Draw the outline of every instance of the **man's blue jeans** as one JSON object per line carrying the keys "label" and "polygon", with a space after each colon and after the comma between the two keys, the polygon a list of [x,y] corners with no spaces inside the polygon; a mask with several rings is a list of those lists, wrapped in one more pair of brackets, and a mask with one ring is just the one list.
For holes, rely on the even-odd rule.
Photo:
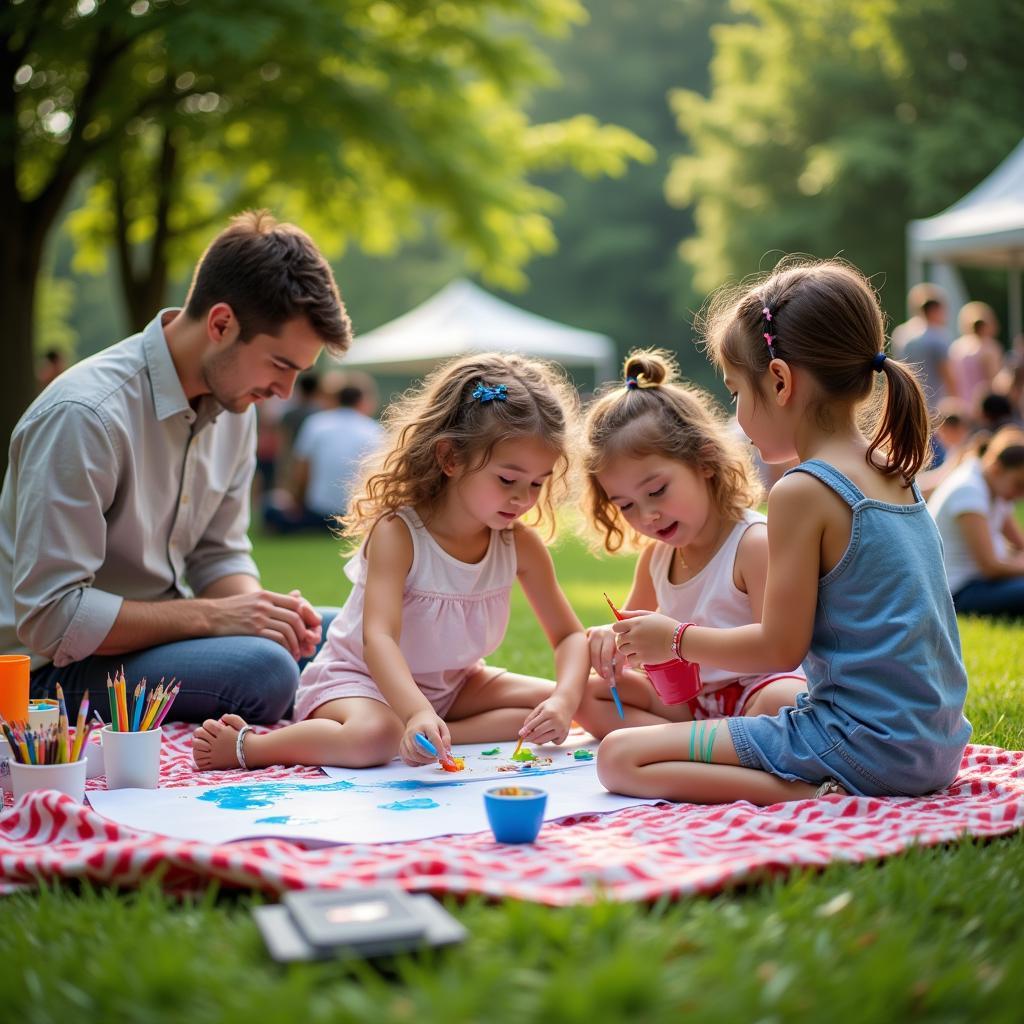
{"label": "man's blue jeans", "polygon": [[[172,676],[184,682],[170,713],[170,720],[198,722],[229,712],[237,713],[250,723],[271,724],[290,714],[301,670],[310,658],[297,663],[285,648],[274,642],[260,637],[238,636],[190,639],[114,656],[92,656],[58,669],[50,663],[31,673],[31,697],[54,697],[56,682],[61,683],[73,721],[84,691],[89,690],[91,708],[98,708],[105,721],[110,719],[105,679],[123,667],[130,686],[145,677],[153,687],[163,678],[169,682]],[[338,608],[317,608],[323,619],[321,645]]]}

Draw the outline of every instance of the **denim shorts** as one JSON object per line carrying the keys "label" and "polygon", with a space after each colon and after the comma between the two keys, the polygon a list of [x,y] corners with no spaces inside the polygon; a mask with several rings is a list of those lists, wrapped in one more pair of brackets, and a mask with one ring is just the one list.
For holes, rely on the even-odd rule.
{"label": "denim shorts", "polygon": [[728,719],[728,726],[740,763],[745,767],[769,772],[783,779],[817,784],[834,777],[850,794],[879,797],[919,795],[944,787],[952,782],[959,767],[962,750],[940,749],[925,741],[882,742],[861,724],[846,718],[823,703],[812,702],[807,694],[798,694],[796,706],[782,709],[777,715]]}

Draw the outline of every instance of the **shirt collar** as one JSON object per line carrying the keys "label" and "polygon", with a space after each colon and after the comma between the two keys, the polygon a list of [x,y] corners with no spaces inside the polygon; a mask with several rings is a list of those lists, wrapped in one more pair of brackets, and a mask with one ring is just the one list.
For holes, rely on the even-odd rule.
{"label": "shirt collar", "polygon": [[181,309],[170,307],[160,311],[142,332],[143,347],[148,367],[156,415],[160,422],[176,415],[193,414],[197,428],[215,419],[224,408],[210,395],[201,396],[195,411],[188,400],[170,354],[163,328],[164,319],[170,314],[177,314]]}

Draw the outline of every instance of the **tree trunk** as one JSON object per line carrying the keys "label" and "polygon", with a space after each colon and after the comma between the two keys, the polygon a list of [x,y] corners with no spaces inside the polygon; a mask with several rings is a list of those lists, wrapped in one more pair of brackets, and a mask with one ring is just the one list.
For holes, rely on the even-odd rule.
{"label": "tree trunk", "polygon": [[154,235],[149,244],[148,258],[143,248],[133,252],[128,236],[130,227],[127,209],[130,198],[127,172],[123,166],[115,167],[114,174],[115,247],[123,299],[132,331],[141,331],[165,303],[169,273],[169,247],[172,237],[169,221],[170,207],[176,183],[177,163],[177,150],[172,138],[173,127],[167,126],[164,130],[161,148],[153,173],[157,194]]}
{"label": "tree trunk", "polygon": [[37,393],[33,347],[36,291],[41,262],[42,242],[41,232],[32,230],[29,225],[17,223],[17,219],[5,221],[5,230],[0,233],[0,307],[3,311],[4,325],[7,340],[4,370],[0,377],[0,437],[3,441],[0,451],[0,472],[6,472],[11,434],[18,420]]}

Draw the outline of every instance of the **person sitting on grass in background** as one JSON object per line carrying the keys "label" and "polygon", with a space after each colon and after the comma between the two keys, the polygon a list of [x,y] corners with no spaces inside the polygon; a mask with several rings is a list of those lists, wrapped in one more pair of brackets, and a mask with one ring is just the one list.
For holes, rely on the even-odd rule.
{"label": "person sitting on grass in background", "polygon": [[950,474],[939,486],[929,501],[929,509],[936,522],[942,540],[945,568],[955,607],[960,612],[995,615],[1024,616],[1024,533],[1014,514],[1014,502],[1024,499],[1024,431],[1016,427],[1005,427],[981,445],[977,458],[967,460]]}
{"label": "person sitting on grass in background", "polygon": [[265,507],[265,524],[271,532],[282,533],[329,529],[335,516],[347,511],[352,485],[362,461],[373,454],[381,443],[383,430],[373,416],[377,406],[377,388],[371,376],[357,371],[330,371],[323,376],[321,386],[332,406],[316,411],[303,422],[295,440],[289,471],[290,492],[278,490]]}
{"label": "person sitting on grass in background", "polygon": [[[654,608],[676,619],[710,622],[718,626],[740,626],[760,621],[767,566],[767,532],[764,516],[755,510],[763,492],[749,454],[707,393],[677,380],[676,366],[667,351],[643,350],[632,353],[625,363],[625,384],[612,385],[588,410],[585,425],[585,464],[591,519],[609,553],[618,550],[626,540],[650,539],[640,554],[626,608]],[[672,706],[663,704],[645,674],[625,668],[616,655],[612,627],[596,627],[588,631],[594,673],[576,718],[598,738],[621,726],[775,713],[794,702],[807,685],[802,672],[771,673],[709,668],[703,673],[703,689],[692,701]],[[621,720],[612,703],[609,683],[616,683],[625,713]]]}
{"label": "person sitting on grass in background", "polygon": [[939,403],[936,411],[931,445],[934,458],[930,466],[918,475],[917,484],[926,501],[942,481],[966,458],[976,450],[977,439],[968,405],[959,398],[946,398]]}
{"label": "person sitting on grass in background", "polygon": [[[760,284],[716,297],[710,313],[706,344],[737,404],[739,423],[767,461],[802,460],[770,492],[768,507],[768,570],[761,622],[729,629],[679,622],[669,616],[635,609],[614,625],[619,653],[632,665],[661,662],[671,653],[706,669],[726,667],[739,672],[788,671],[803,662],[809,691],[775,716],[733,717],[721,723],[677,723],[614,731],[600,745],[597,768],[602,783],[613,792],[691,802],[747,801],[763,805],[835,792],[877,796],[920,795],[948,785],[956,776],[972,728],[963,713],[967,685],[954,609],[944,573],[939,535],[913,480],[928,454],[929,413],[921,387],[909,367],[885,356],[882,314],[871,286],[858,271],[838,260],[779,268]],[[858,427],[860,408],[870,397],[875,373],[885,377],[885,400],[870,441]]]}
{"label": "person sitting on grass in background", "polygon": [[[367,469],[342,525],[349,536],[364,539],[344,570],[356,586],[330,628],[324,647],[303,673],[296,700],[296,724],[265,735],[253,735],[238,715],[207,721],[193,736],[194,759],[199,768],[261,767],[273,764],[360,767],[384,764],[398,754],[409,764],[425,764],[435,759],[416,738],[421,733],[438,752],[458,743],[507,741],[517,736],[535,743],[564,741],[583,693],[590,664],[585,632],[557,583],[550,556],[537,530],[519,520],[534,511],[533,522],[553,533],[555,492],[564,490],[570,441],[575,431],[575,397],[564,377],[549,364],[510,355],[482,354],[445,364],[387,411],[388,440],[382,460]],[[503,642],[509,618],[510,590],[517,578],[554,650],[556,683],[489,666],[482,660]]]}

